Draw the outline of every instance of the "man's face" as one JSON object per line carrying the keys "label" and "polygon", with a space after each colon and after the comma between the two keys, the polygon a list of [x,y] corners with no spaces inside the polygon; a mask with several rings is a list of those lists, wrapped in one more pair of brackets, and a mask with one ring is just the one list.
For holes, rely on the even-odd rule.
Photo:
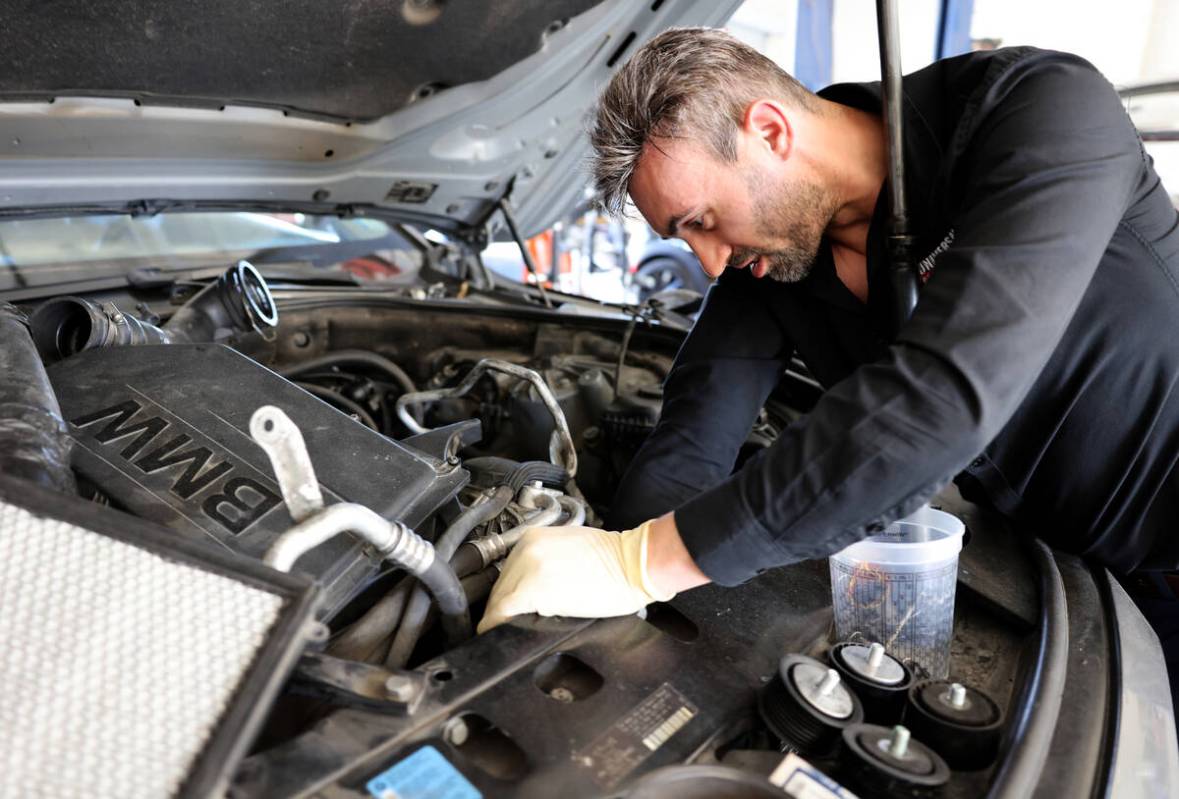
{"label": "man's face", "polygon": [[662,139],[648,144],[630,181],[630,196],[651,227],[662,237],[680,237],[692,248],[710,277],[717,278],[725,268],[752,267],[755,278],[768,277],[785,282],[795,282],[806,277],[818,250],[823,233],[836,208],[820,186],[784,168],[783,163],[756,147],[739,146],[737,162],[727,162],[715,156],[706,146],[682,139]]}

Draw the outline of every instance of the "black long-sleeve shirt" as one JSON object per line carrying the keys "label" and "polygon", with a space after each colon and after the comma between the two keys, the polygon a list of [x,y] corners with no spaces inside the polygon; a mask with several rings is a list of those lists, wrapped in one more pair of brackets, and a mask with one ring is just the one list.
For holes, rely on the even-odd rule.
{"label": "black long-sleeve shirt", "polygon": [[[626,527],[672,509],[687,548],[705,574],[720,584],[736,584],[769,567],[831,554],[913,510],[955,476],[968,497],[989,502],[1053,545],[1092,556],[1118,571],[1179,565],[1179,220],[1113,88],[1090,64],[1073,55],[1015,47],[940,61],[904,79],[906,188],[924,280],[917,309],[893,342],[887,339],[890,298],[883,244],[888,192],[882,191],[868,238],[869,299],[862,305],[838,279],[825,243],[808,278],[794,285],[753,278],[748,270],[727,270],[713,288],[666,381],[661,419],[627,472],[614,505],[612,521]],[[826,390],[813,410],[733,474],[734,461],[755,417],[796,350]],[[831,101],[879,112],[879,84],[844,84],[820,92]]]}

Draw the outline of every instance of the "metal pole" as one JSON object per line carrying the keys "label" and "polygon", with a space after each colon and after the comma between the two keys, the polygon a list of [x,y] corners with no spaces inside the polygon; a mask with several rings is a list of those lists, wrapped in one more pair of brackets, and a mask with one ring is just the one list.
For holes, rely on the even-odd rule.
{"label": "metal pole", "polygon": [[893,291],[893,336],[911,315],[918,299],[917,279],[912,256],[913,245],[904,188],[902,75],[899,48],[899,26],[896,5],[892,0],[877,0],[877,13],[881,67],[882,105],[888,163],[888,184],[891,206],[888,241],[888,252],[890,263],[890,280]]}
{"label": "metal pole", "polygon": [[512,208],[505,195],[499,202],[499,207],[510,232],[520,251],[527,269],[532,276],[539,291],[540,296],[545,306],[551,309],[553,306],[546,292],[544,285],[544,279],[539,274],[527,246],[527,243],[519,231]]}

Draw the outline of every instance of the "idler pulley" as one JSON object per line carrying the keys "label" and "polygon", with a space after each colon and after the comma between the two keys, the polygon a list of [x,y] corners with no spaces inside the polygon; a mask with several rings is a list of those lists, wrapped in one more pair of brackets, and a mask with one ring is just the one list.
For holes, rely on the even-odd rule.
{"label": "idler pulley", "polygon": [[843,682],[838,672],[819,661],[803,655],[786,655],[780,662],[778,672],[759,697],[759,710],[764,721],[774,735],[782,742],[783,750],[792,750],[804,755],[822,755],[833,749],[843,728],[863,720],[863,710],[858,698]]}
{"label": "idler pulley", "polygon": [[846,642],[835,645],[829,652],[829,659],[844,681],[851,686],[863,704],[865,719],[872,723],[890,725],[898,722],[904,710],[907,693],[913,683],[913,673],[899,660],[886,653],[884,647],[878,643],[869,644]]}

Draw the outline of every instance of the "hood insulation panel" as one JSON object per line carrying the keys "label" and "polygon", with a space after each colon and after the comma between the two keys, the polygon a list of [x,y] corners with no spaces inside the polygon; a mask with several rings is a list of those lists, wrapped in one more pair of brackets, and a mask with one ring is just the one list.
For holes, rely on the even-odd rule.
{"label": "hood insulation panel", "polygon": [[216,106],[238,104],[274,107],[318,117],[363,121],[378,118],[445,88],[485,80],[541,49],[547,33],[601,0],[495,0],[491,2],[456,2],[444,0],[372,0],[364,3],[335,0],[209,0],[199,3],[177,3],[172,0],[62,0],[50,4],[0,0],[0,100],[75,95],[132,97],[148,104]]}

